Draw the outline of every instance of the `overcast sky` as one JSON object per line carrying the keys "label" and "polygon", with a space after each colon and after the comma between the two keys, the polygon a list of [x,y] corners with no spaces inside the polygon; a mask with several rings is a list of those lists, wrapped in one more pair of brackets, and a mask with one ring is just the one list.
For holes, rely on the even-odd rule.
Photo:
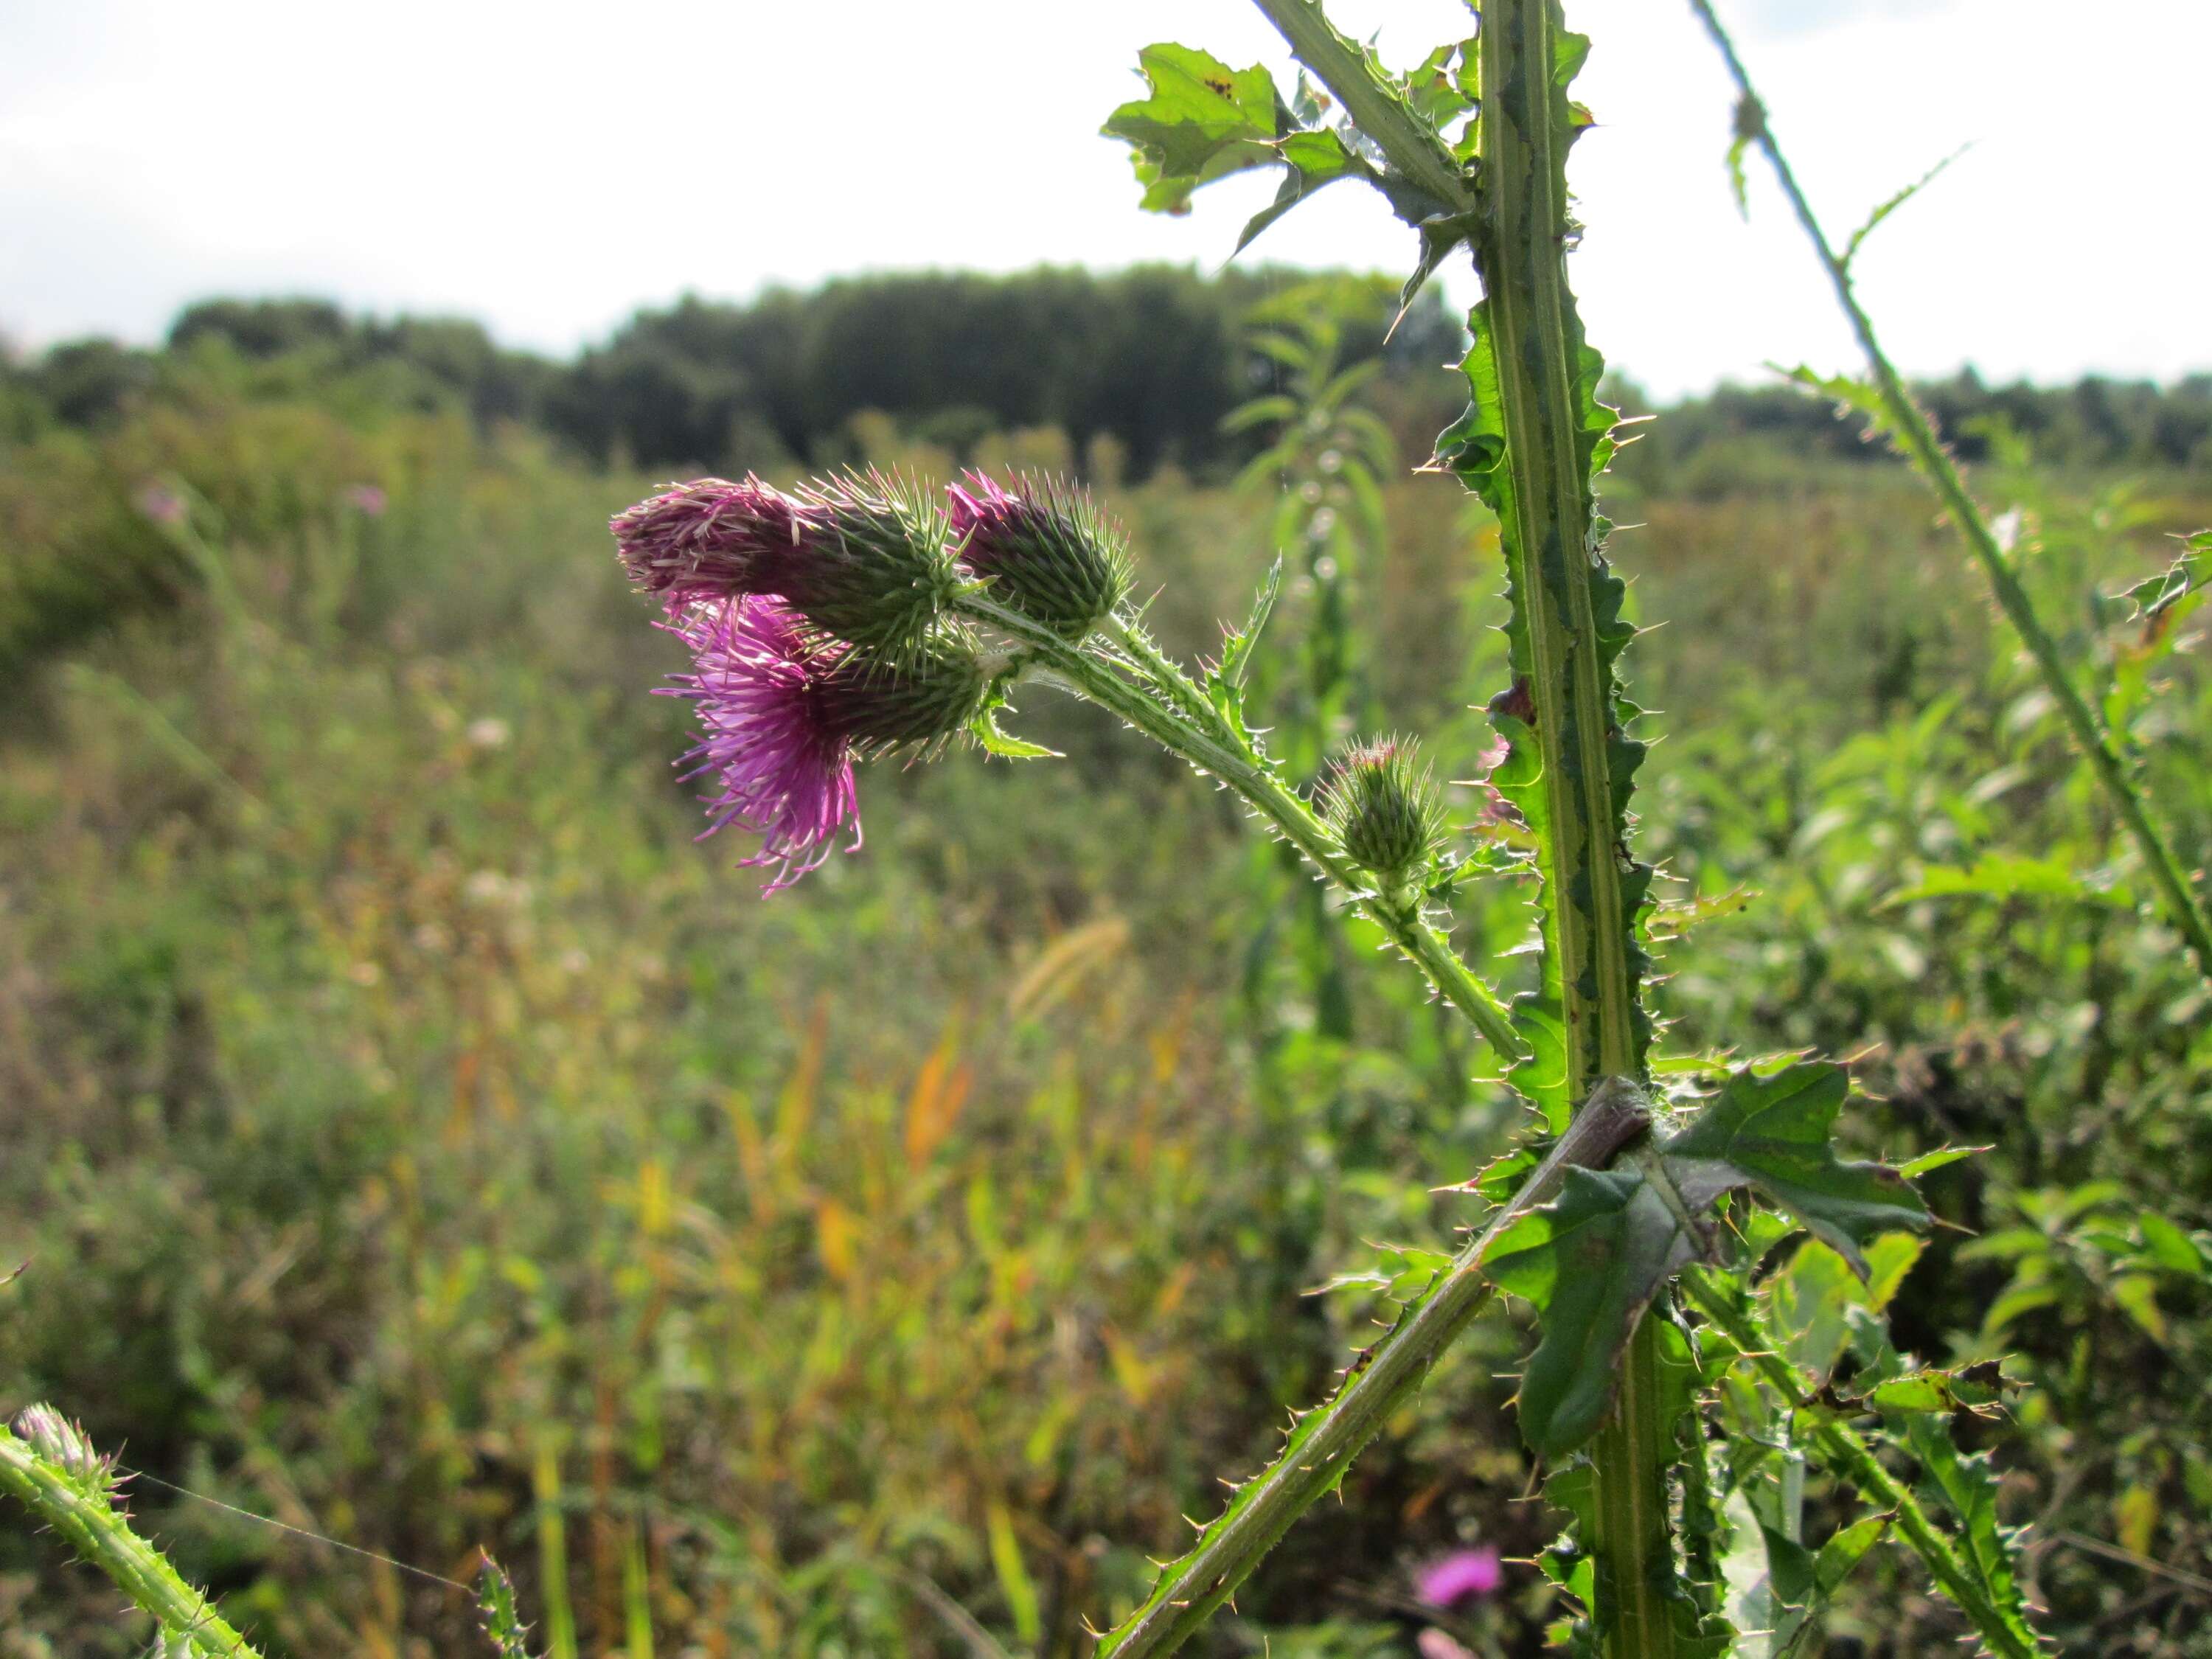
{"label": "overcast sky", "polygon": [[[1095,131],[1115,103],[1137,94],[1135,48],[1176,38],[1242,64],[1287,57],[1255,12],[1237,0],[632,0],[602,5],[431,0],[302,5],[293,0],[3,0],[0,26],[0,332],[31,346],[92,331],[152,341],[183,302],[215,293],[329,295],[357,307],[472,314],[508,343],[562,353],[603,336],[635,307],[691,290],[721,297],[867,269],[1176,260],[1216,267],[1269,183],[1218,185],[1182,220],[1139,215],[1125,151]],[[1881,198],[1965,143],[1974,147],[1871,242],[1861,267],[1863,294],[1909,371],[2059,380],[2091,370],[2162,378],[2212,367],[2212,226],[2203,90],[2212,40],[2208,0],[2102,0],[2092,18],[2062,0],[1721,0],[1814,200],[1839,236]],[[1755,172],[1751,224],[1738,221],[1720,168],[1731,102],[1717,62],[1682,0],[1569,0],[1570,20],[1597,42],[1578,90],[1601,125],[1576,149],[1572,176],[1589,230],[1571,269],[1595,343],[1656,393],[1758,377],[1769,360],[1846,365],[1850,347],[1779,199]],[[1247,258],[1402,270],[1411,240],[1370,194],[1347,185],[1324,193],[1267,234]],[[1457,0],[1340,0],[1335,15],[1401,64],[1464,26]]]}

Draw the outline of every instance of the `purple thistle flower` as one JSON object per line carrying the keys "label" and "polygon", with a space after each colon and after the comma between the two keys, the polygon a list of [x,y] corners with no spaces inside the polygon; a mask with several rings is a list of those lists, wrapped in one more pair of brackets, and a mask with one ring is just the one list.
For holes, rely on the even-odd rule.
{"label": "purple thistle flower", "polygon": [[732,823],[765,836],[760,853],[743,863],[777,867],[769,892],[788,886],[826,860],[838,829],[853,823],[853,849],[860,846],[854,761],[902,751],[932,754],[978,714],[989,678],[974,639],[963,631],[939,632],[897,664],[872,659],[811,627],[778,597],[741,596],[682,611],[666,628],[690,647],[695,667],[662,693],[690,698],[706,736],[678,762],[689,777],[709,776],[720,793],[706,797],[712,822],[701,838]]}
{"label": "purple thistle flower", "polygon": [[635,586],[659,596],[673,612],[694,603],[745,595],[776,595],[814,628],[887,661],[900,661],[921,651],[959,582],[943,511],[929,493],[899,477],[870,471],[814,480],[788,495],[749,475],[741,484],[711,477],[677,486],[616,516],[610,525]]}
{"label": "purple thistle flower", "polygon": [[1503,1572],[1499,1554],[1494,1547],[1486,1546],[1458,1551],[1432,1564],[1416,1577],[1416,1593],[1422,1603],[1443,1610],[1468,1598],[1485,1598],[1495,1594],[1503,1585]]}
{"label": "purple thistle flower", "polygon": [[626,509],[609,521],[633,585],[663,599],[672,614],[696,602],[782,590],[775,574],[805,543],[808,531],[827,522],[824,510],[799,502],[749,474],[741,483],[709,477],[680,484]]}
{"label": "purple thistle flower", "polygon": [[824,720],[819,690],[844,653],[844,647],[814,636],[786,606],[774,599],[742,598],[684,611],[668,628],[692,651],[695,672],[677,676],[663,694],[690,698],[706,736],[677,763],[690,766],[684,778],[711,775],[720,792],[705,798],[713,820],[700,839],[732,823],[765,836],[761,851],[741,863],[777,869],[767,892],[788,886],[826,860],[837,830],[852,822],[854,850],[861,844],[850,737]]}
{"label": "purple thistle flower", "polygon": [[948,485],[949,523],[962,564],[975,575],[992,581],[992,594],[1073,641],[1084,637],[1127,596],[1133,576],[1124,538],[1079,489],[1047,480],[1022,477],[1011,490],[981,471],[969,471],[964,483]]}
{"label": "purple thistle flower", "polygon": [[343,494],[347,504],[365,516],[373,518],[383,516],[388,504],[387,494],[380,486],[372,483],[357,483],[349,487]]}

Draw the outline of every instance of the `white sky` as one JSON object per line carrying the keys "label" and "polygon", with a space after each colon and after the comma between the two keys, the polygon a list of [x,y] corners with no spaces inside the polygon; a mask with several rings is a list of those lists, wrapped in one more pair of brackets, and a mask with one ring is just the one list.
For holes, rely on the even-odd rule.
{"label": "white sky", "polygon": [[[154,340],[182,303],[212,294],[320,293],[359,307],[474,314],[507,342],[563,354],[685,289],[723,297],[866,269],[1222,260],[1269,181],[1218,185],[1182,220],[1139,215],[1124,149],[1095,135],[1113,105],[1137,94],[1135,48],[1176,38],[1242,64],[1288,61],[1275,35],[1238,0],[629,0],[626,4],[431,0],[302,5],[296,0],[0,0],[0,331],[31,345],[88,331]],[[2089,370],[2165,378],[2212,365],[2212,194],[2206,185],[2203,80],[2212,46],[2208,0],[1721,0],[1817,205],[1840,236],[1877,201],[1965,143],[1975,148],[1880,233],[1861,263],[1862,293],[1908,371],[2060,380]],[[1717,63],[1681,0],[1569,0],[1570,21],[1597,42],[1578,89],[1602,125],[1577,146],[1572,175],[1590,231],[1572,267],[1594,343],[1656,393],[1759,377],[1767,360],[1845,365],[1851,352],[1805,248],[1754,163],[1752,224],[1738,221],[1721,172],[1730,102]],[[1412,240],[1372,194],[1337,185],[1268,233],[1247,258],[1403,270]],[[1457,0],[1338,0],[1339,20],[1401,64],[1465,26]]]}

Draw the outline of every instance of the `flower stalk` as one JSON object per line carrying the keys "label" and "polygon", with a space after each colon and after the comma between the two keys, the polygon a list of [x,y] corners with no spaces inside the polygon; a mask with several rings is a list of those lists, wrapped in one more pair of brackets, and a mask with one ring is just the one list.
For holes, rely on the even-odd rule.
{"label": "flower stalk", "polygon": [[260,1659],[257,1651],[153,1547],[136,1534],[109,1495],[106,1479],[88,1480],[75,1459],[45,1455],[34,1442],[0,1426],[0,1486],[19,1499],[69,1542],[83,1559],[106,1575],[133,1603],[155,1619],[163,1636],[165,1652],[228,1659]]}
{"label": "flower stalk", "polygon": [[1069,642],[1052,628],[996,601],[986,591],[964,592],[952,601],[955,612],[999,631],[1022,647],[1032,663],[1075,694],[1094,702],[1236,792],[1384,931],[1395,947],[1425,973],[1437,994],[1467,1018],[1508,1064],[1528,1052],[1499,997],[1467,967],[1442,929],[1423,916],[1417,899],[1396,900],[1377,890],[1371,877],[1352,860],[1323,820],[1254,752],[1251,744],[1225,721],[1194,684],[1127,617],[1110,617],[1102,627],[1143,684],[1133,683],[1115,664]]}
{"label": "flower stalk", "polygon": [[1968,488],[1958,465],[1880,343],[1870,318],[1856,297],[1850,268],[1850,252],[1838,253],[1826,234],[1783,152],[1730,37],[1708,0],[1689,0],[1725,62],[1743,104],[1740,128],[1762,151],[1824,270],[1866,359],[1885,420],[1913,466],[1935,492],[1990,584],[1996,603],[2026,647],[2077,746],[2134,843],[2160,896],[2168,922],[2182,934],[2201,974],[2212,980],[2212,921],[2149,810],[2101,714],[2083,695],[2014,568],[2004,544]]}

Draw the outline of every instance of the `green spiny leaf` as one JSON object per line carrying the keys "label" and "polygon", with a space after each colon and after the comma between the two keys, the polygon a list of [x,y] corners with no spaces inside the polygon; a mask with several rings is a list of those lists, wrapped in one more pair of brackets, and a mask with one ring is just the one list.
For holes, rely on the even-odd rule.
{"label": "green spiny leaf", "polygon": [[1252,610],[1243,628],[1225,635],[1218,665],[1207,674],[1207,691],[1217,709],[1240,732],[1246,732],[1243,717],[1243,685],[1255,649],[1269,618],[1280,590],[1282,562],[1279,556],[1272,564],[1255,594]]}
{"label": "green spiny leaf", "polygon": [[1948,1419],[1940,1415],[1916,1414],[1905,1417],[1905,1443],[1921,1463],[1923,1476],[1960,1524],[1960,1553],[2009,1632],[2030,1650],[2038,1645],[2015,1577],[2016,1542],[2014,1535],[1999,1524],[1996,1510],[1997,1480],[1986,1452],[1969,1456],[1960,1454],[1951,1437]]}
{"label": "green spiny leaf", "polygon": [[1878,1233],[1926,1225],[1927,1210],[1902,1175],[1878,1164],[1837,1159],[1831,1141],[1835,1118],[1850,1090],[1844,1068],[1827,1062],[1803,1062],[1764,1076],[1740,1070],[1690,1125],[1662,1143],[1662,1150],[1670,1176],[1692,1210],[1702,1209],[1726,1189],[1745,1184],[1792,1215],[1842,1255],[1863,1279],[1869,1274],[1863,1246]]}
{"label": "green spiny leaf", "polygon": [[1964,146],[1929,169],[1922,178],[1900,190],[1877,207],[1864,223],[1851,234],[1841,256],[1841,261],[1846,267],[1850,264],[1862,244],[1883,221],[1933,181],[1966,151]]}
{"label": "green spiny leaf", "polygon": [[1319,189],[1344,177],[1363,172],[1361,165],[1334,131],[1318,131],[1291,133],[1275,148],[1286,172],[1273,202],[1247,221],[1231,256],[1243,252],[1258,235]]}
{"label": "green spiny leaf", "polygon": [[1207,52],[1172,43],[1160,43],[1139,50],[1139,70],[1152,88],[1147,98],[1126,103],[1115,110],[1102,131],[1131,143],[1139,179],[1146,187],[1142,205],[1147,211],[1187,212],[1194,191],[1231,173],[1274,163],[1279,100],[1272,76],[1262,64],[1236,71]]}
{"label": "green spiny leaf", "polygon": [[1060,758],[1060,752],[1012,736],[1005,732],[998,721],[998,705],[983,708],[970,721],[967,730],[977,744],[989,755],[1008,758]]}
{"label": "green spiny leaf", "polygon": [[2195,533],[2185,539],[2182,553],[2166,571],[2128,587],[2121,596],[2135,604],[2136,620],[2147,622],[2158,618],[2212,582],[2212,530]]}
{"label": "green spiny leaf", "polygon": [[1601,1424],[1613,1397],[1617,1362],[1644,1310],[1666,1279],[1693,1258],[1696,1251],[1664,1200],[1634,1169],[1604,1171],[1573,1170],[1557,1201],[1523,1218],[1500,1237],[1483,1270],[1493,1283],[1544,1310],[1540,1342],[1525,1365],[1517,1405],[1524,1437],[1538,1455],[1556,1462],[1583,1444]]}

